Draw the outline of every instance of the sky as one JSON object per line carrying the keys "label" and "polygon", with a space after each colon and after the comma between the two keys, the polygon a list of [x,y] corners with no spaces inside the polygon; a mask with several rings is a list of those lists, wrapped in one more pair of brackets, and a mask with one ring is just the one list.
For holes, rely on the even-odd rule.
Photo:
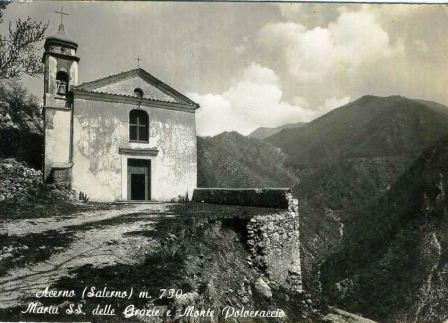
{"label": "sky", "polygon": [[[310,121],[340,106],[367,94],[383,96],[396,95],[430,100],[448,105],[448,37],[448,6],[440,5],[276,3],[136,2],[36,2],[11,3],[7,8],[0,31],[4,34],[8,21],[29,16],[36,20],[49,21],[48,35],[56,32],[60,17],[54,11],[63,7],[71,15],[63,19],[66,30],[79,45],[78,55],[81,59],[79,69],[80,83],[135,68],[137,55],[141,58],[139,66],[200,104],[201,108],[196,113],[198,135],[215,135],[225,131],[236,131],[247,134],[259,127],[276,127],[284,124]],[[42,97],[43,79],[26,77],[22,80],[34,95]]]}

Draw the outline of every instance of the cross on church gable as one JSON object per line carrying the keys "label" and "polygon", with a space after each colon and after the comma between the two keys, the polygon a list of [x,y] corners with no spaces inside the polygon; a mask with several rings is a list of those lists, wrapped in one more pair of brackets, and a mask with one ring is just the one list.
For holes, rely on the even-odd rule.
{"label": "cross on church gable", "polygon": [[141,59],[138,55],[136,59],[135,59],[137,62],[137,67],[140,68],[140,63]]}

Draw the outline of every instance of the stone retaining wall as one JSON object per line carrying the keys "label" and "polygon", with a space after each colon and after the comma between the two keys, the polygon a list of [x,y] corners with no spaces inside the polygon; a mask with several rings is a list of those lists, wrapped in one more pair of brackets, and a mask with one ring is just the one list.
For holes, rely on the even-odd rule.
{"label": "stone retaining wall", "polygon": [[292,292],[302,292],[299,229],[299,219],[297,207],[297,201],[291,197],[290,204],[287,210],[284,210],[267,215],[258,215],[251,218],[247,225],[247,243],[250,250],[253,265],[266,275],[272,281],[274,281]]}
{"label": "stone retaining wall", "polygon": [[250,252],[250,264],[264,275],[270,281],[280,285],[292,292],[302,293],[302,286],[300,252],[298,201],[293,198],[290,189],[283,188],[279,189],[249,189],[201,188],[194,190],[193,201],[212,204],[218,204],[237,205],[257,207],[272,208],[272,212],[267,210],[261,214],[251,215],[247,222],[246,227],[247,246]]}

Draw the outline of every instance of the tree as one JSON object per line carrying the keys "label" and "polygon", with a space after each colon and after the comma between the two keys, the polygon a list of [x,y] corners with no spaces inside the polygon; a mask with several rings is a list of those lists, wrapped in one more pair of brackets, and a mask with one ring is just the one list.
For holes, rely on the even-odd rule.
{"label": "tree", "polygon": [[[20,78],[24,73],[33,76],[40,75],[43,71],[43,67],[40,61],[40,57],[36,54],[37,50],[36,45],[45,38],[45,33],[48,27],[48,23],[34,21],[30,16],[25,19],[17,19],[14,23],[10,22],[7,35],[0,35],[0,80],[15,78]],[[0,23],[3,23],[3,17],[4,11],[9,2],[8,1],[0,0]]]}
{"label": "tree", "polygon": [[43,120],[38,99],[32,95],[19,83],[13,80],[9,80],[4,82],[0,82],[0,158],[14,158],[18,160],[27,162],[31,166],[40,169],[42,165],[43,153],[43,131],[42,126]]}

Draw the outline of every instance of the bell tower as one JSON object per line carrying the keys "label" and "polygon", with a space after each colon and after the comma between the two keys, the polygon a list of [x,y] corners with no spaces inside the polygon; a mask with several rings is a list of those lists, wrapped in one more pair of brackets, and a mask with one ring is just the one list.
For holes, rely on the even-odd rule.
{"label": "bell tower", "polygon": [[44,93],[43,97],[44,109],[45,146],[44,151],[45,156],[44,165],[44,181],[54,182],[59,185],[69,187],[71,182],[71,174],[70,170],[72,166],[71,149],[72,117],[72,103],[71,88],[78,84],[78,65],[79,59],[76,55],[78,44],[69,37],[65,30],[63,23],[63,16],[68,14],[61,11],[56,11],[61,15],[61,21],[57,33],[46,38],[44,46],[44,50],[42,61],[44,64]]}

